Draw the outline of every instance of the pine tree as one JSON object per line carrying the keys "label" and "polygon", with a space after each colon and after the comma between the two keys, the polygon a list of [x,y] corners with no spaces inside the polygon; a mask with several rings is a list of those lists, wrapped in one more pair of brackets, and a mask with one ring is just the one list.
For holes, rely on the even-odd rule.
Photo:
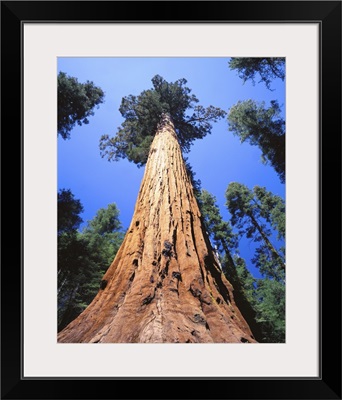
{"label": "pine tree", "polygon": [[[260,272],[282,280],[285,269],[285,260],[283,252],[283,248],[277,249],[272,243],[270,239],[272,231],[268,225],[270,223],[279,226],[278,236],[285,227],[285,206],[283,200],[278,196],[273,195],[264,188],[256,186],[252,191],[246,186],[236,182],[231,182],[226,191],[227,207],[232,216],[232,224],[238,228],[240,234],[252,239],[256,242],[261,243],[256,252],[254,260],[257,266],[262,268]],[[282,209],[283,219],[278,214]]]}
{"label": "pine tree", "polygon": [[247,142],[253,146],[258,146],[262,153],[261,159],[264,164],[270,164],[274,169],[278,175],[281,183],[285,183],[286,173],[285,142],[286,142],[285,125],[285,121],[281,116],[281,108],[277,101],[271,101],[270,107],[266,108],[264,102],[259,103],[252,100],[240,101],[230,108],[227,119],[229,124],[229,129],[234,135],[239,137],[241,143]]}
{"label": "pine tree", "polygon": [[264,82],[267,88],[271,90],[271,82],[275,79],[281,79],[283,82],[285,78],[285,58],[281,57],[258,58],[254,58],[242,57],[231,58],[228,64],[229,68],[237,71],[240,78],[242,78],[244,83],[248,80],[251,80],[254,86],[256,76],[260,76],[260,82]]}
{"label": "pine tree", "polygon": [[232,224],[238,228],[240,235],[244,235],[259,244],[256,248],[252,261],[261,273],[263,278],[252,281],[243,263],[239,263],[239,276],[244,275],[241,281],[245,283],[244,291],[249,299],[256,313],[256,320],[261,330],[261,337],[259,341],[275,343],[281,343],[285,341],[285,248],[278,245],[279,249],[270,241],[277,242],[275,233],[277,233],[277,239],[281,241],[285,240],[285,203],[282,198],[269,192],[264,187],[256,186],[251,190],[243,184],[234,182],[229,184],[226,193],[227,205],[232,217]]}
{"label": "pine tree", "polygon": [[63,72],[58,73],[58,134],[65,140],[70,138],[70,133],[76,124],[80,126],[84,124],[89,124],[89,117],[94,115],[94,109],[99,107],[100,104],[104,102],[104,93],[100,87],[95,86],[93,82],[80,83],[77,78],[69,76]]}

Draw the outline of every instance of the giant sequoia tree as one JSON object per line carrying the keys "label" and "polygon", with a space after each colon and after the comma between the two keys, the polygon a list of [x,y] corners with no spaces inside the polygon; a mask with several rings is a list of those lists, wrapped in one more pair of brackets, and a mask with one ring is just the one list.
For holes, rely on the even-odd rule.
{"label": "giant sequoia tree", "polygon": [[196,343],[225,342],[239,343],[255,342],[249,327],[235,302],[232,287],[220,269],[216,255],[212,250],[185,165],[181,151],[182,138],[178,138],[172,119],[165,113],[159,121],[155,131],[151,130],[149,134],[154,137],[149,150],[145,172],[136,203],[132,220],[123,242],[114,260],[103,277],[99,292],[83,313],[58,334],[58,342],[77,342],[98,343],[119,342],[123,343],[142,342]]}

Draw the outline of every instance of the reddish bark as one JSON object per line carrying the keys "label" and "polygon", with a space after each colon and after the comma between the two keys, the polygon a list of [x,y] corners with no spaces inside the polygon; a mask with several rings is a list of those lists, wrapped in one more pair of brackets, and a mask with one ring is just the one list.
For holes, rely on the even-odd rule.
{"label": "reddish bark", "polygon": [[130,227],[114,260],[104,276],[100,290],[92,302],[80,315],[58,334],[58,342],[69,343],[133,343],[218,343],[255,342],[249,327],[235,304],[232,286],[223,275],[202,223],[200,213],[185,166],[172,122],[168,119],[164,119],[157,132],[153,141]]}

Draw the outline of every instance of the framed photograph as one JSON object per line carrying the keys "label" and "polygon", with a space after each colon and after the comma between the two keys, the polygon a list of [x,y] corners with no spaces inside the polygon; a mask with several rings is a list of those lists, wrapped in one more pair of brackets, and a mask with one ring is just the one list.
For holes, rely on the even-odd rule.
{"label": "framed photograph", "polygon": [[[20,141],[20,260],[2,264],[2,362],[1,395],[4,399],[130,398],[341,399],[341,262],[327,257],[341,248],[332,229],[322,222],[336,220],[336,210],[340,210],[340,191],[330,184],[333,175],[340,184],[341,80],[341,1],[315,1],[125,2],[107,1],[65,2],[32,2],[2,1],[2,119],[11,135]],[[223,240],[201,208],[205,229],[201,227],[190,183],[196,190],[196,177],[202,202],[213,200],[212,211],[230,212],[233,232]],[[68,109],[62,118],[60,86],[64,85],[64,94],[70,89],[91,92],[93,102],[80,117]],[[140,240],[146,258],[154,252],[151,225],[168,213],[170,233],[164,226],[155,228],[160,245],[151,259],[148,280],[143,281],[140,256],[129,252],[132,243]],[[182,171],[173,186],[181,186],[186,197],[172,200],[172,178],[164,164],[174,164]],[[191,116],[175,112],[173,107],[184,107],[165,98],[180,91],[194,111]],[[166,329],[160,321],[147,328],[144,318],[159,319],[153,311],[169,304],[170,320]],[[244,256],[255,269],[254,278],[240,290],[234,279],[241,279],[245,266]],[[177,164],[178,154],[186,153],[193,141],[210,133],[187,159],[189,165]],[[243,192],[254,205],[243,216],[235,198]],[[247,130],[261,120],[264,132],[272,132],[265,140]],[[74,212],[61,221],[61,202],[72,203]],[[84,258],[91,267],[87,276],[72,265],[75,257],[79,266]],[[248,297],[256,314],[251,319],[238,292]],[[152,389],[150,380],[163,380],[168,394]],[[139,397],[126,388],[129,380],[139,380]],[[169,146],[176,136],[178,145],[166,157],[157,150]],[[259,64],[256,74],[248,60],[266,61],[266,76]],[[184,394],[175,384],[177,380],[193,381]],[[116,215],[108,232],[103,232],[109,210]],[[157,130],[158,143],[147,134],[143,124]],[[155,114],[141,111],[148,100],[153,102]],[[231,262],[240,270],[238,278],[228,269]],[[108,257],[113,246],[117,255],[112,265]],[[155,197],[143,191],[147,179]],[[142,315],[131,311],[136,298]],[[122,160],[114,168],[106,159]],[[251,172],[246,178],[242,174],[247,163]],[[180,320],[191,314],[183,330]],[[79,100],[68,96],[67,107]],[[188,205],[183,214],[177,200]],[[166,188],[156,201],[159,187]],[[243,243],[237,251],[233,240]],[[225,139],[233,133],[237,141]],[[223,247],[229,242],[232,250]]]}

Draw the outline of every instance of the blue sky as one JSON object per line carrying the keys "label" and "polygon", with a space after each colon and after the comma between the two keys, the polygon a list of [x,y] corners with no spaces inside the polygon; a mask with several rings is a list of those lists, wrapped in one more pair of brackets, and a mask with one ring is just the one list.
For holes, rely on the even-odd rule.
{"label": "blue sky", "polygon": [[[89,119],[89,124],[75,127],[71,132],[71,138],[67,141],[58,136],[58,189],[70,189],[74,195],[83,205],[84,211],[81,216],[85,223],[94,217],[97,211],[115,202],[120,212],[120,219],[124,228],[128,227],[132,217],[144,170],[125,160],[110,162],[100,156],[99,143],[100,137],[104,134],[114,135],[123,121],[119,108],[122,97],[132,94],[137,95],[153,86],[151,80],[157,73],[170,82],[185,78],[189,87],[204,107],[211,105],[221,108],[226,111],[238,101],[250,99],[264,101],[267,107],[271,100],[277,100],[285,112],[285,83],[278,79],[274,80],[272,84],[273,91],[268,90],[263,83],[243,82],[237,75],[236,71],[231,71],[228,67],[229,58],[175,58],[157,58],[153,57],[139,58],[80,58],[58,58],[58,70],[76,78],[82,83],[91,81],[105,92],[105,100]],[[196,173],[195,178],[201,180],[202,187],[215,196],[223,218],[229,220],[229,214],[225,206],[225,192],[229,183],[235,181],[246,185],[251,188],[256,185],[262,186],[285,199],[285,188],[272,168],[261,163],[261,153],[258,147],[243,143],[229,131],[226,119],[213,124],[211,134],[193,144],[190,153],[185,155]],[[254,245],[249,241],[243,240],[240,246],[240,254],[247,262],[254,276],[260,276],[249,261],[253,254]]]}

